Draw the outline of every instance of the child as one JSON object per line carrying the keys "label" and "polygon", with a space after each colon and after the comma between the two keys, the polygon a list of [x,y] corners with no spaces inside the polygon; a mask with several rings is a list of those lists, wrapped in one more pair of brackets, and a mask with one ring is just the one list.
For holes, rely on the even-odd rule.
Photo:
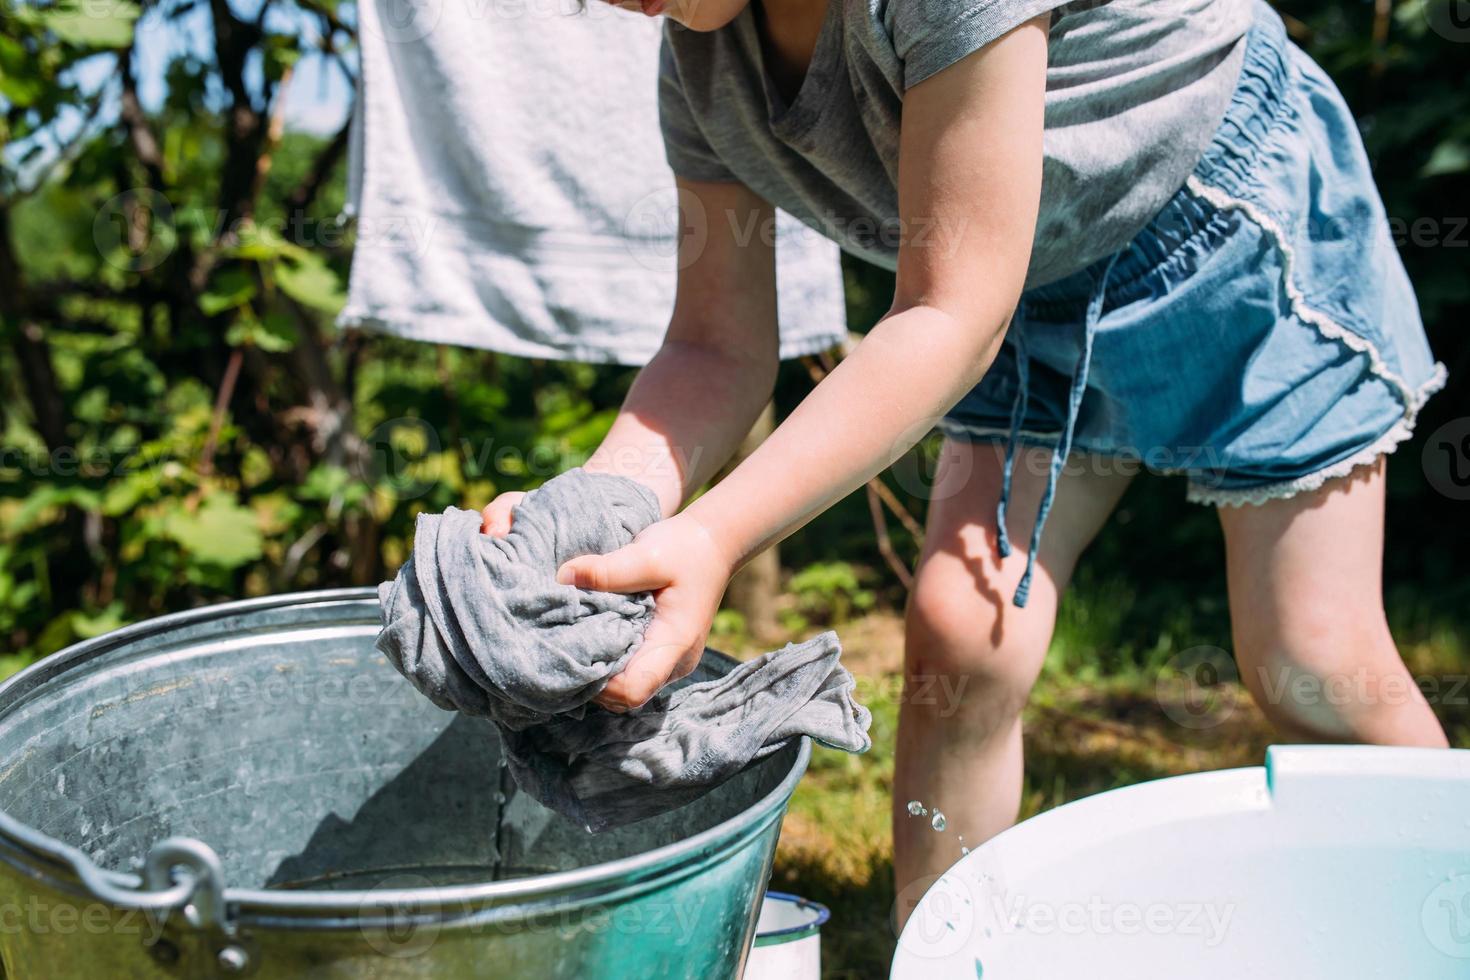
{"label": "child", "polygon": [[[937,423],[947,437],[907,620],[906,676],[957,675],[964,700],[953,712],[906,701],[901,712],[894,800],[937,802],[971,842],[991,837],[1016,819],[1021,785],[1020,713],[1048,646],[1058,601],[1076,562],[1140,465],[1187,475],[1191,498],[1217,507],[1225,536],[1236,655],[1245,684],[1288,738],[1441,746],[1447,740],[1398,656],[1381,607],[1384,456],[1408,435],[1424,399],[1441,384],[1351,116],[1325,74],[1287,40],[1280,19],[1260,0],[643,0],[622,4],[670,17],[662,58],[661,112],[668,158],[678,178],[683,229],[676,305],[663,347],[639,376],[618,419],[588,467],[642,480],[658,494],[666,517],[618,552],[568,562],[560,580],[596,590],[656,590],[657,613],[640,650],[601,698],[614,711],[637,705],[695,664],[728,579],[741,564],[880,472]],[[679,506],[728,459],[770,395],[776,372],[775,268],[767,233],[776,204],[860,254],[897,270],[891,311],[752,456],[686,509]],[[955,846],[896,810],[895,869],[900,893],[951,864]],[[513,495],[485,508],[486,532],[508,528]]]}

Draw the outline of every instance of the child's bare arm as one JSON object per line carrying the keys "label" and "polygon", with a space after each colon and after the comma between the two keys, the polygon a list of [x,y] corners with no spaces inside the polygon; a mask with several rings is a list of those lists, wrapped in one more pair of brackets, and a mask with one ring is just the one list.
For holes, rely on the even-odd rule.
{"label": "child's bare arm", "polygon": [[689,493],[703,484],[729,460],[771,396],[778,365],[773,207],[742,184],[680,181],[679,276],[674,314],[660,351],[640,373],[606,439],[588,463],[587,469],[624,475],[649,485],[658,494],[666,517],[676,511]]}
{"label": "child's bare arm", "polygon": [[1046,54],[1045,20],[1033,21],[913,88],[905,96],[899,179],[900,212],[905,225],[894,308],[861,344],[743,464],[681,514],[647,529],[633,544],[610,555],[580,558],[562,568],[562,581],[614,591],[659,590],[656,616],[629,668],[609,685],[601,700],[610,707],[641,704],[668,680],[693,669],[728,578],[750,555],[794,530],[891,463],[929,430],[935,420],[977,382],[992,360],[1023,286],[1040,195]]}
{"label": "child's bare arm", "polygon": [[[665,516],[675,513],[686,497],[729,460],[771,396],[778,364],[773,208],[742,184],[679,181],[679,273],[675,307],[662,347],[639,374],[612,428],[585,467],[590,470],[627,476],[649,486],[658,496]],[[524,494],[501,494],[484,509],[483,532],[503,535],[510,527],[512,509]]]}

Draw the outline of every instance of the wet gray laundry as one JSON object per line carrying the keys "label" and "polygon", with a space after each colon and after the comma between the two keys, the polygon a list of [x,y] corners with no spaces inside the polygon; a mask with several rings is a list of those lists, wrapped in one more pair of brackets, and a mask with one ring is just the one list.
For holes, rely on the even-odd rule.
{"label": "wet gray laundry", "polygon": [[574,469],[532,492],[515,508],[511,531],[501,539],[480,534],[480,513],[456,509],[418,517],[412,558],[379,591],[384,625],[376,646],[417,689],[440,707],[490,719],[501,730],[511,771],[520,789],[593,832],[625,824],[686,804],[796,736],[807,735],[836,748],[858,753],[868,749],[869,712],[853,698],[854,678],[839,664],[840,646],[833,632],[758,657],[713,680],[671,685],[639,710],[619,715],[590,703],[635,651],[654,609],[652,596],[593,592],[555,583],[555,571],[571,557],[614,551],[661,516],[653,493],[633,480]]}

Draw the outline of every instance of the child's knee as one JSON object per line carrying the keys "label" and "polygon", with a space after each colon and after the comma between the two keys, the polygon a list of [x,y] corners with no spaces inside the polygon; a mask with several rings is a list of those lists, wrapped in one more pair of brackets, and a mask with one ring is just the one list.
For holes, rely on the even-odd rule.
{"label": "child's knee", "polygon": [[947,705],[951,712],[976,711],[1013,715],[1020,712],[1039,671],[1049,637],[1050,622],[1038,629],[1038,615],[1010,606],[1010,593],[989,592],[961,567],[927,564],[920,569],[906,611],[906,679],[908,700],[918,707],[920,694]]}
{"label": "child's knee", "polygon": [[1267,716],[1277,725],[1292,732],[1326,740],[1367,741],[1384,718],[1423,700],[1397,653],[1382,616],[1371,610],[1344,611],[1340,608],[1330,615],[1314,615],[1308,611],[1236,630],[1237,653],[1244,681]]}

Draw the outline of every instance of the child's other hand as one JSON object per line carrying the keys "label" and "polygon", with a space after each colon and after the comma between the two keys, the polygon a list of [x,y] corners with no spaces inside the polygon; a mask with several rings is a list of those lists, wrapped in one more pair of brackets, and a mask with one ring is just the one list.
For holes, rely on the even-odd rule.
{"label": "child's other hand", "polygon": [[503,537],[509,532],[512,522],[512,510],[527,495],[523,492],[506,492],[495,497],[482,511],[482,520],[481,533],[496,537]]}
{"label": "child's other hand", "polygon": [[596,702],[609,710],[623,711],[643,705],[666,684],[692,673],[699,661],[714,616],[734,568],[712,535],[698,521],[681,514],[647,527],[629,545],[606,555],[589,555],[568,561],[558,570],[557,581],[590,590],[625,593],[652,591],[655,597],[655,612],[640,647],[629,660],[624,670],[611,678]]}

